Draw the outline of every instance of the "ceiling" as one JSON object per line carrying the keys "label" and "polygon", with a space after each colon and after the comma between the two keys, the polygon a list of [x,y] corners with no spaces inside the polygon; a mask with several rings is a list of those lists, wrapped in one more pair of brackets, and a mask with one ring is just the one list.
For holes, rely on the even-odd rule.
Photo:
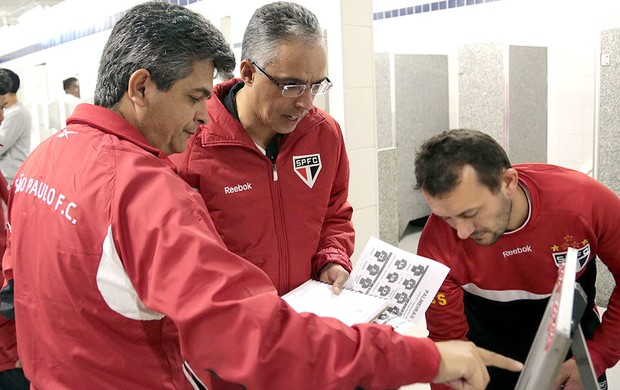
{"label": "ceiling", "polygon": [[64,1],[62,0],[0,0],[0,26],[10,25],[14,25],[18,23],[18,17],[34,8],[38,5],[45,6],[52,6]]}

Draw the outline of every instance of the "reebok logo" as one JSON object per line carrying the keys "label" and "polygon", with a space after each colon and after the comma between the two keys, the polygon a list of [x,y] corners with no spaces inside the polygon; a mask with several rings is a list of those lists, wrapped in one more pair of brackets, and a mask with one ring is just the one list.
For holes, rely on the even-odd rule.
{"label": "reebok logo", "polygon": [[504,257],[505,258],[506,258],[513,255],[524,253],[533,252],[531,245],[527,245],[525,246],[507,251],[503,251],[502,253]]}
{"label": "reebok logo", "polygon": [[224,192],[225,194],[229,194],[246,191],[252,189],[252,183],[248,182],[245,184],[239,184],[235,186],[231,187],[225,186],[224,188]]}

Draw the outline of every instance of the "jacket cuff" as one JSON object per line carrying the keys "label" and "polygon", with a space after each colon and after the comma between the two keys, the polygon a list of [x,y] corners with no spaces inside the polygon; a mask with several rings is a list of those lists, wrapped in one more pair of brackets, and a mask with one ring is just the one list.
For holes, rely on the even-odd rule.
{"label": "jacket cuff", "polygon": [[335,263],[341,265],[346,271],[350,273],[352,269],[352,263],[348,255],[344,252],[337,248],[333,247],[328,247],[320,250],[314,257],[312,263],[312,270],[314,278],[318,278],[323,267],[330,263]]}

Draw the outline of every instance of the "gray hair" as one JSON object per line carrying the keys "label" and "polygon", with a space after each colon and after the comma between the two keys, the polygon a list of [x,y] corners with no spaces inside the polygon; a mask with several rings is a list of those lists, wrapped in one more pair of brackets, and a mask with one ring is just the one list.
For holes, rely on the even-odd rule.
{"label": "gray hair", "polygon": [[276,60],[278,44],[283,41],[295,41],[310,45],[325,46],[325,37],[316,16],[309,10],[298,4],[287,2],[274,2],[257,9],[254,13],[247,26],[243,38],[241,59],[255,61],[262,66],[267,66]]}
{"label": "gray hair", "polygon": [[99,67],[94,99],[96,105],[111,108],[119,101],[127,90],[130,76],[138,69],[145,69],[149,71],[158,89],[167,92],[175,82],[189,75],[195,62],[204,61],[212,61],[218,76],[225,78],[231,77],[235,66],[234,56],[223,36],[206,18],[181,6],[158,1],[153,1],[138,5],[129,10],[115,25],[104,48]]}

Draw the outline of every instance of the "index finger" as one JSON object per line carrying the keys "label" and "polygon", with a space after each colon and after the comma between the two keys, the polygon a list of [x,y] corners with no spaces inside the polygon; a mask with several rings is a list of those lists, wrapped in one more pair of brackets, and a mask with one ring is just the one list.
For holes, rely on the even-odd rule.
{"label": "index finger", "polygon": [[522,363],[491,351],[487,350],[483,348],[477,347],[479,353],[483,361],[486,366],[491,366],[504,369],[515,372],[519,372],[524,368]]}

